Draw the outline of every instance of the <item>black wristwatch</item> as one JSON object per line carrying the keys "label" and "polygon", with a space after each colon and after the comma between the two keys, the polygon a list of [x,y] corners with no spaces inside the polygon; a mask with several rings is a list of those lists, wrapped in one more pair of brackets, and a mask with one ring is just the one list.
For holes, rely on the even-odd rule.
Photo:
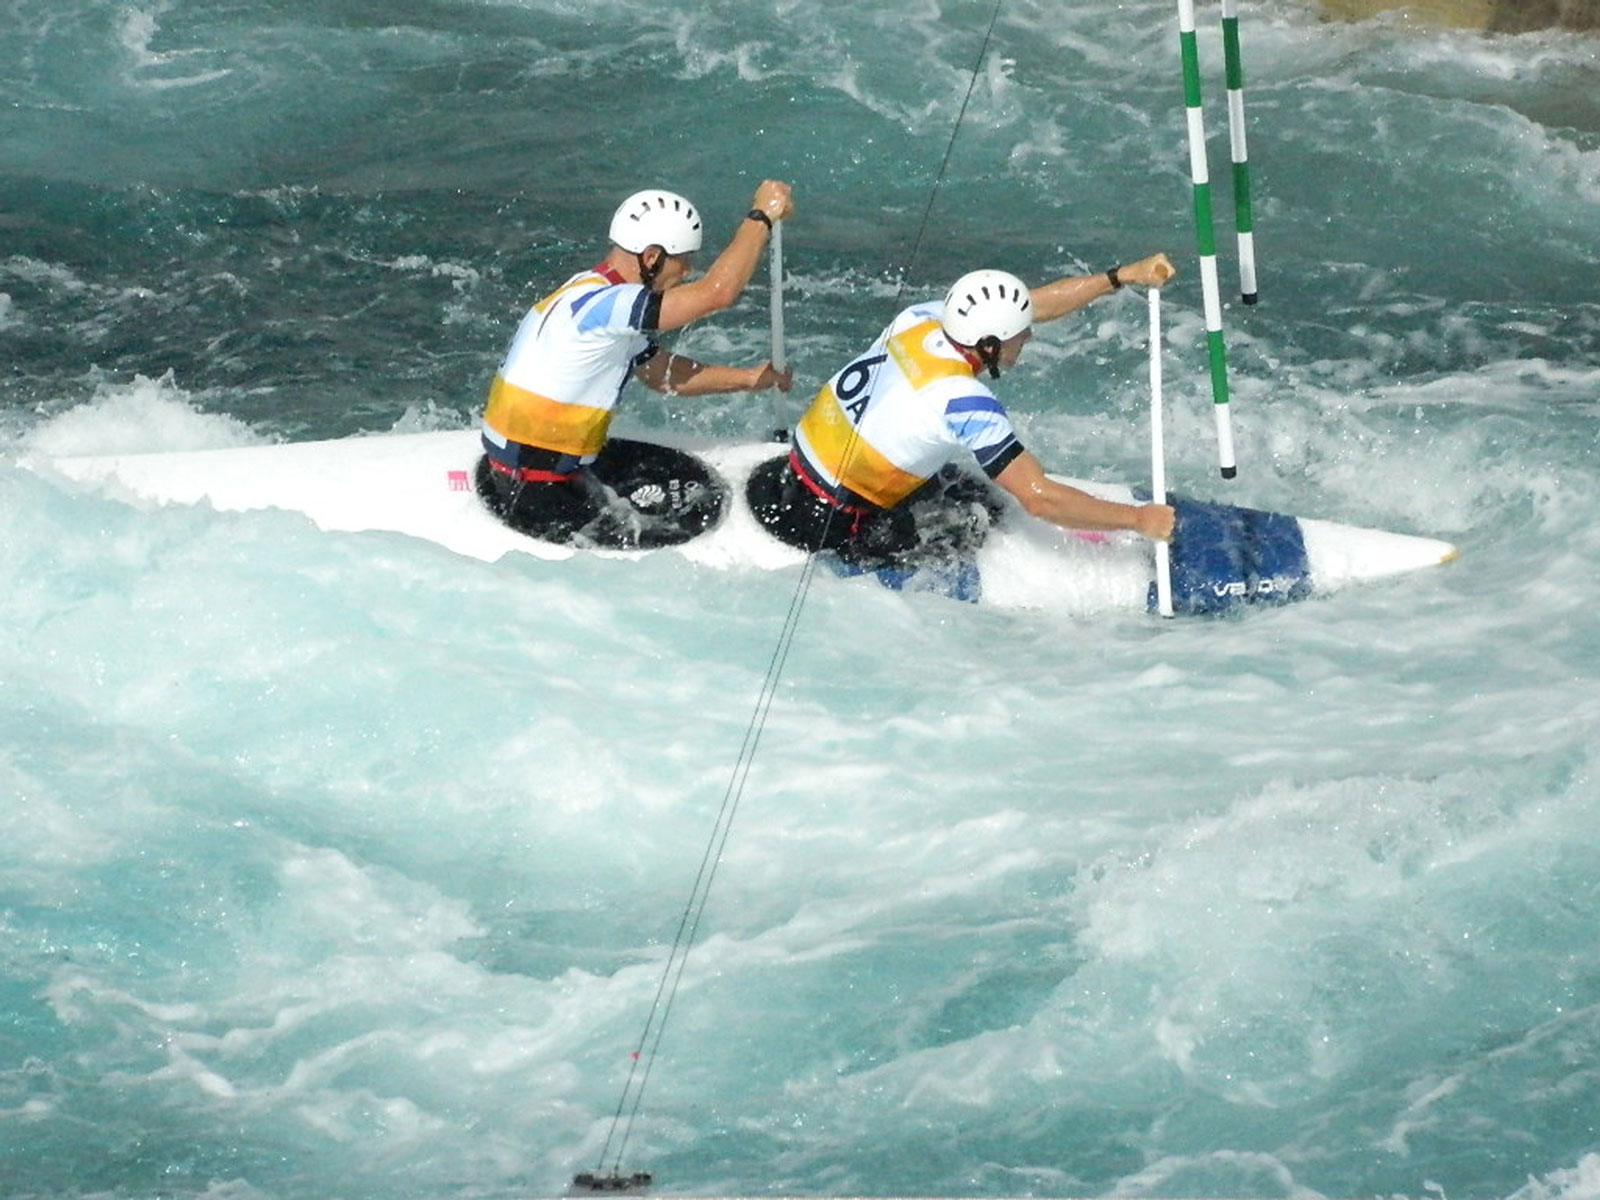
{"label": "black wristwatch", "polygon": [[1119,276],[1119,267],[1115,266],[1104,272],[1110,283],[1112,290],[1119,290],[1124,286]]}
{"label": "black wristwatch", "polygon": [[746,220],[758,220],[765,224],[770,231],[773,227],[773,222],[771,218],[764,210],[757,208],[752,208],[746,215]]}

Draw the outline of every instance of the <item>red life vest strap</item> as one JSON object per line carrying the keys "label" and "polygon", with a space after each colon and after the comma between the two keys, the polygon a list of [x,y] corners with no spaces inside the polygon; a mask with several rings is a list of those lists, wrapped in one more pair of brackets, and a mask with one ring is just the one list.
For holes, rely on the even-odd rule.
{"label": "red life vest strap", "polygon": [[832,507],[859,517],[869,515],[875,510],[869,506],[849,503],[841,500],[829,490],[817,479],[797,449],[791,449],[789,457],[789,467],[809,491]]}
{"label": "red life vest strap", "polygon": [[497,473],[515,478],[525,482],[567,482],[577,478],[577,472],[562,473],[532,468],[513,468],[491,457],[486,457],[490,468]]}

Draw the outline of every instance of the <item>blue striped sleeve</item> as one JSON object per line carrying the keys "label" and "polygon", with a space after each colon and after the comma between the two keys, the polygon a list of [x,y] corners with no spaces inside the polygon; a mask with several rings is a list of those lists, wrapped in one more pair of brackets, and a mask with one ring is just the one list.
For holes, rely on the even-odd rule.
{"label": "blue striped sleeve", "polygon": [[584,334],[598,330],[622,330],[641,331],[650,307],[651,291],[638,285],[614,285],[590,292],[574,300],[572,308],[576,330]]}
{"label": "blue striped sleeve", "polygon": [[1002,406],[991,394],[975,394],[956,398],[948,403],[945,410],[946,425],[955,439],[970,449],[985,472],[993,476],[1015,457],[1020,447],[1008,416]]}

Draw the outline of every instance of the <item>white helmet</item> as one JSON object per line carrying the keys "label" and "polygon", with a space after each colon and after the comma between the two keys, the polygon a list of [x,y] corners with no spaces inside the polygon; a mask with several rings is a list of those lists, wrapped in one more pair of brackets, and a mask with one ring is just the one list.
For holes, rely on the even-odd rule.
{"label": "white helmet", "polygon": [[944,301],[941,324],[947,336],[962,346],[975,347],[987,337],[1004,341],[1029,328],[1032,322],[1031,299],[1028,287],[1016,276],[1000,270],[982,269],[963,275],[951,288]]}
{"label": "white helmet", "polygon": [[668,255],[679,255],[699,251],[702,241],[700,216],[691,203],[681,195],[658,189],[647,189],[628,197],[616,210],[610,226],[610,241],[630,253],[639,254],[652,245],[660,245]]}

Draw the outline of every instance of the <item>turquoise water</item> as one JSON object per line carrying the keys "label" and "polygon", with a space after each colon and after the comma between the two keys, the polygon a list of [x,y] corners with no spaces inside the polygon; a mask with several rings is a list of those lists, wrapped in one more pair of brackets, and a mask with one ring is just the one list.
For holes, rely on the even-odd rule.
{"label": "turquoise water", "polygon": [[[17,467],[26,453],[187,448],[468,425],[522,304],[596,255],[611,206],[646,183],[693,195],[720,245],[763,176],[794,182],[786,332],[803,389],[817,386],[894,311],[980,264],[1040,279],[1168,249],[1183,272],[1165,299],[1170,481],[1191,494],[1451,539],[1464,553],[1450,568],[1237,619],[1180,623],[999,613],[828,580],[811,590],[623,1163],[673,1194],[1586,1198],[1600,1196],[1600,616],[1600,41],[1557,32],[1505,38],[1320,22],[1298,3],[1249,4],[1243,18],[1262,303],[1226,311],[1240,477],[1216,477],[1172,13],[1165,3],[1004,2],[957,132],[993,4],[593,0],[9,1],[0,35],[0,499],[0,1195],[392,1200],[558,1194],[598,1157],[794,590],[790,575],[735,575],[674,560],[476,563],[395,535],[324,535],[291,514],[137,509]],[[1135,482],[1146,477],[1144,305],[1127,292],[1043,330],[1002,388],[1032,449],[1069,474]],[[747,439],[776,419],[766,397],[673,401],[634,391],[622,426]],[[677,338],[688,354],[754,362],[768,346],[765,278],[736,309]],[[1215,11],[1200,11],[1214,178],[1227,179]],[[1218,186],[1224,292],[1236,287],[1227,188]]]}

